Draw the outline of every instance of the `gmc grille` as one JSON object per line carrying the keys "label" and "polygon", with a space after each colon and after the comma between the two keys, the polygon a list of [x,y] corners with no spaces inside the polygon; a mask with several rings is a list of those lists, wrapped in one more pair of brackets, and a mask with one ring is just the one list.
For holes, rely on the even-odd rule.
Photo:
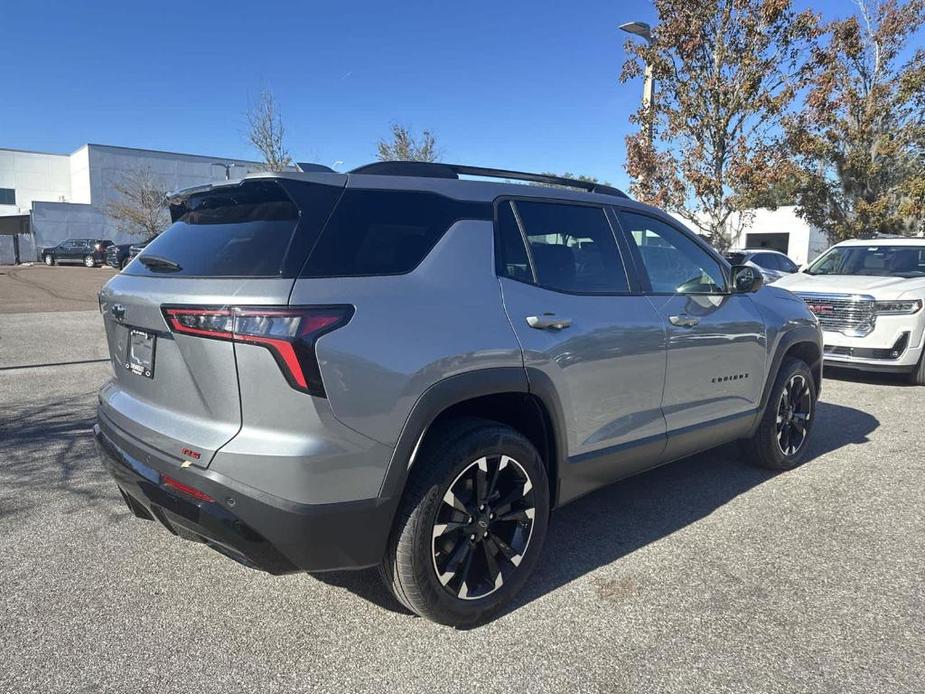
{"label": "gmc grille", "polygon": [[863,336],[869,334],[874,328],[876,316],[874,298],[866,295],[826,294],[798,293],[800,297],[817,317],[824,331],[839,332],[851,336]]}

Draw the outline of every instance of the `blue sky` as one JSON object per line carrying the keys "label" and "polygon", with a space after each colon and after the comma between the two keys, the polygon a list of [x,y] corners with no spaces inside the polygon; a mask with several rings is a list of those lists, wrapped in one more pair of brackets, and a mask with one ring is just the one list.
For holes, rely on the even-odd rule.
{"label": "blue sky", "polygon": [[[286,122],[288,147],[294,158],[350,168],[374,159],[376,142],[394,121],[435,131],[445,161],[518,169],[583,172],[625,187],[624,137],[641,94],[641,82],[619,83],[624,36],[616,26],[626,20],[655,20],[650,2],[398,2],[293,2],[225,0],[221,2],[47,2],[40,0],[0,0],[0,25],[4,26],[0,65],[4,80],[0,110],[0,147],[67,153],[88,142],[255,159],[245,137],[245,108],[265,85],[273,90]],[[830,0],[812,5],[829,16],[851,12],[851,0]]]}

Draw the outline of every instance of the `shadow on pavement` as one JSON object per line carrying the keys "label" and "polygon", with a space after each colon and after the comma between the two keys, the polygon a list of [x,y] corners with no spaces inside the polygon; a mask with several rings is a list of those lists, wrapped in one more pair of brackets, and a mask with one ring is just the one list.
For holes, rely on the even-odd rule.
{"label": "shadow on pavement", "polygon": [[854,369],[826,366],[824,372],[824,378],[849,382],[863,383],[875,385],[906,387],[916,387],[909,382],[907,374],[903,373],[871,372]]}
{"label": "shadow on pavement", "polygon": [[[737,444],[730,444],[661,467],[610,486],[569,504],[553,513],[543,553],[535,572],[507,611],[515,610],[572,581],[704,518],[731,500],[768,480],[779,473],[751,466],[740,459]],[[866,443],[869,434],[879,426],[879,421],[869,414],[853,408],[820,402],[806,465],[812,465],[816,458],[849,445]],[[315,575],[322,581],[348,590],[387,609],[406,612],[382,585],[375,570],[357,572],[344,572]]]}
{"label": "shadow on pavement", "polygon": [[122,509],[112,503],[115,491],[97,458],[91,430],[95,420],[94,404],[96,391],[32,406],[0,404],[0,519],[23,513],[43,504],[50,494],[61,491],[81,499],[80,508],[96,503],[111,507],[110,515],[115,516]]}

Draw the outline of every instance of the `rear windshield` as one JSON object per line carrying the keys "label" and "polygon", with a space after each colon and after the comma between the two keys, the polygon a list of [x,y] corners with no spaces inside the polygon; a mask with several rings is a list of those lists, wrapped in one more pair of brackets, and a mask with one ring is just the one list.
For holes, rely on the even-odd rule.
{"label": "rear windshield", "polygon": [[492,219],[491,206],[487,203],[460,202],[438,194],[426,192],[353,189],[346,191],[312,252],[302,273],[302,277],[335,277],[402,274],[412,271],[431,250],[452,224],[461,219]]}
{"label": "rear windshield", "polygon": [[[172,206],[171,211],[175,223],[146,245],[139,259],[147,258],[148,266],[140,261],[132,263],[129,269],[130,274],[217,277],[273,277],[282,275],[283,264],[299,218],[299,210],[280,185],[272,181],[257,180],[230,187],[223,187],[191,196],[181,205]],[[150,262],[155,258],[166,261],[160,264]]]}

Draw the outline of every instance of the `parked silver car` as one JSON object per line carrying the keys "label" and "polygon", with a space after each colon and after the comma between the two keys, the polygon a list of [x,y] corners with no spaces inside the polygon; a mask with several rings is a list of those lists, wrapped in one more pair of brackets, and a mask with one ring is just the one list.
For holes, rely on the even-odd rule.
{"label": "parked silver car", "polygon": [[[115,377],[99,391],[97,439],[102,458],[132,512],[253,567],[276,573],[379,566],[386,583],[409,610],[456,627],[481,623],[507,604],[539,561],[550,511],[608,483],[739,438],[747,461],[776,469],[791,469],[806,456],[820,386],[822,344],[818,321],[801,299],[767,286],[752,267],[734,267],[671,217],[599,184],[531,174],[440,164],[385,162],[350,172],[266,173],[178,193],[171,198],[173,224],[104,287],[100,297]],[[482,175],[572,187],[535,186],[460,179]]]}
{"label": "parked silver car", "polygon": [[759,249],[751,249],[733,250],[726,253],[725,258],[733,265],[752,265],[760,271],[767,283],[774,282],[784,277],[799,271],[799,266],[785,254],[775,250],[761,248]]}

